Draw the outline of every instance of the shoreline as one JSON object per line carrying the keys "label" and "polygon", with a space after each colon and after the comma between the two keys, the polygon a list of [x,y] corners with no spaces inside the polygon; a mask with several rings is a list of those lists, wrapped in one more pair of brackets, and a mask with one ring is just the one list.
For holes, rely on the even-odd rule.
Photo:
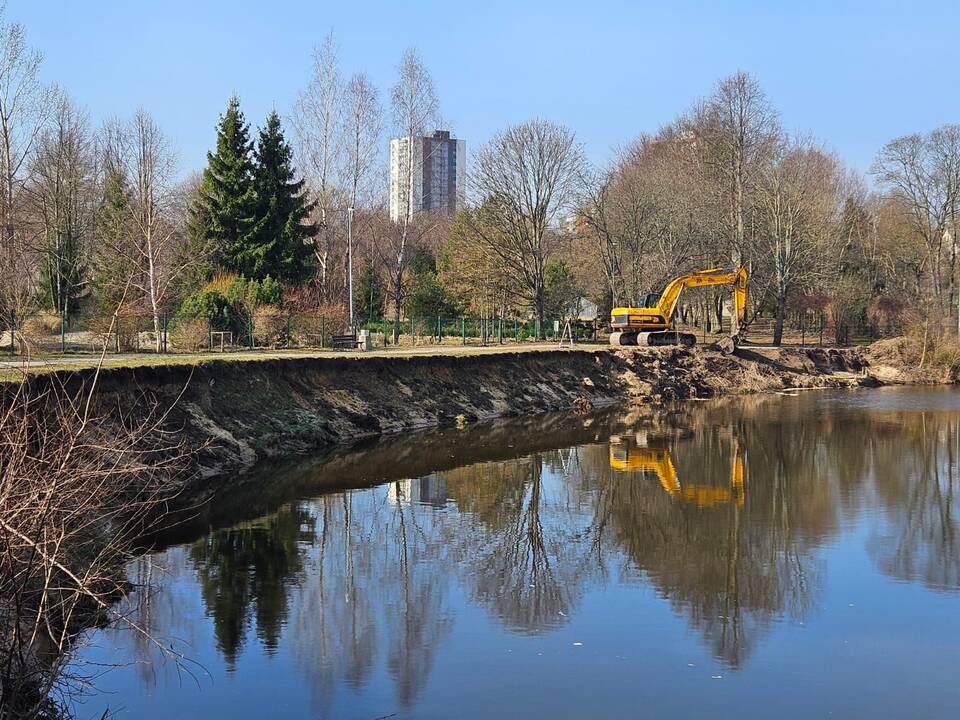
{"label": "shoreline", "polygon": [[[723,355],[707,346],[692,348],[593,348],[497,348],[488,352],[391,355],[348,355],[246,359],[221,358],[203,363],[106,368],[100,371],[94,403],[95,416],[103,423],[130,424],[163,414],[163,429],[193,453],[195,474],[190,489],[230,474],[241,474],[268,459],[300,455],[370,437],[506,417],[526,417],[554,411],[581,412],[614,404],[655,406],[674,401],[759,393],[783,393],[808,388],[829,388],[938,382],[936,378],[875,361],[868,348],[742,348],[734,355]],[[29,377],[31,395],[53,388],[75,396],[90,388],[95,369],[53,371]],[[0,389],[7,396],[20,384],[7,382]]]}

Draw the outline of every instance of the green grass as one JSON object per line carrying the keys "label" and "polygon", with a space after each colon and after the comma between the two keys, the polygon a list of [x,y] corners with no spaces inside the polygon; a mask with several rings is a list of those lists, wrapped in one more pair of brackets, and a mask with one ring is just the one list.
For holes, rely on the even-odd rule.
{"label": "green grass", "polygon": [[[356,359],[425,356],[475,356],[479,355],[524,352],[542,352],[558,350],[556,343],[522,343],[486,346],[444,346],[440,352],[437,346],[405,347],[373,350],[369,352],[324,350],[244,351],[229,353],[207,353],[200,355],[168,355],[125,357],[106,357],[101,366],[105,369],[116,369],[150,367],[197,366],[207,363],[226,362],[253,362],[283,359],[314,358],[334,358],[351,357]],[[71,356],[71,362],[57,362],[63,358],[38,358],[25,370],[31,375],[96,368],[99,358],[95,356]],[[24,377],[24,366],[0,366],[0,382],[18,381]],[[577,350],[595,351],[608,350],[606,345],[576,345]],[[13,356],[9,362],[18,360]]]}

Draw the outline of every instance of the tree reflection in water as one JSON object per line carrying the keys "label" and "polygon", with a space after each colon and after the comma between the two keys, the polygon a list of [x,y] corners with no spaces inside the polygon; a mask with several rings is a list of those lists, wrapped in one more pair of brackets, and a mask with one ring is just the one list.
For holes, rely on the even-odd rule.
{"label": "tree reflection in water", "polygon": [[[398,706],[413,708],[433,672],[438,651],[450,633],[464,596],[487,611],[509,632],[547,634],[576,616],[584,592],[618,582],[649,584],[700,634],[714,655],[732,668],[741,668],[778,619],[804,620],[816,610],[824,578],[821,548],[838,535],[852,516],[872,518],[869,550],[879,567],[891,576],[954,591],[960,584],[957,509],[960,429],[954,413],[824,411],[818,400],[759,398],[685,407],[656,417],[642,416],[606,420],[600,442],[587,420],[578,445],[567,430],[564,450],[546,450],[541,436],[535,450],[496,453],[486,445],[482,461],[364,490],[337,492],[283,505],[263,518],[212,532],[184,548],[171,548],[161,556],[175,576],[194,576],[226,668],[233,668],[255,635],[264,653],[288,647],[310,689],[316,712],[328,716],[338,687],[361,691],[381,668],[389,676]],[[161,634],[198,639],[200,618],[178,618],[176,603],[160,594],[140,593],[134,609],[143,625]],[[676,477],[666,482],[653,463],[611,462],[610,435],[619,445],[655,449],[658,458],[668,457]],[[150,562],[140,561],[138,571],[149,582]]]}
{"label": "tree reflection in water", "polygon": [[[876,449],[877,461],[873,469],[877,492],[885,509],[883,521],[876,526],[869,543],[870,551],[884,572],[903,581],[918,580],[935,589],[956,590],[960,585],[960,446],[957,415],[945,413],[923,413],[902,436],[902,444],[883,443]],[[903,414],[894,420],[896,426],[903,425]]]}
{"label": "tree reflection in water", "polygon": [[303,576],[303,544],[313,540],[313,531],[303,529],[310,521],[310,513],[298,505],[287,505],[269,518],[212,533],[192,546],[190,556],[196,566],[203,598],[213,622],[217,644],[230,668],[233,664],[246,636],[252,617],[255,621],[256,633],[268,653],[277,649],[282,625],[286,622],[290,589],[299,584]]}
{"label": "tree reflection in water", "polygon": [[584,512],[577,501],[577,484],[565,476],[560,458],[566,455],[566,463],[574,462],[579,449],[537,455],[517,460],[465,468],[445,473],[447,484],[460,512],[474,515],[481,525],[474,552],[466,564],[464,574],[476,600],[489,607],[508,629],[526,633],[540,633],[565,622],[595,567],[586,561],[594,531],[591,514]]}

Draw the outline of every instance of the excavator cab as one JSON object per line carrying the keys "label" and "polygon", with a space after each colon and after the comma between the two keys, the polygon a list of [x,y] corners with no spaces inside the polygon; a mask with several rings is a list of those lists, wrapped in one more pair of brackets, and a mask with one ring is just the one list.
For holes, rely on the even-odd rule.
{"label": "excavator cab", "polygon": [[660,297],[662,293],[653,292],[649,292],[642,297],[641,303],[641,307],[646,308],[655,308]]}

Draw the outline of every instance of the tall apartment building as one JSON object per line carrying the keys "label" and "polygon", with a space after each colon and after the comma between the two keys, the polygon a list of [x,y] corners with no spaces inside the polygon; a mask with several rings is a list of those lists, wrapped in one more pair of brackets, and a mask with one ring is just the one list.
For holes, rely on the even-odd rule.
{"label": "tall apartment building", "polygon": [[[466,142],[451,137],[449,131],[437,130],[432,136],[393,138],[390,142],[390,185],[389,190],[390,216],[393,221],[398,221],[406,214],[410,216],[421,211],[432,211],[453,214],[465,204]],[[412,161],[412,172],[408,171]]]}

